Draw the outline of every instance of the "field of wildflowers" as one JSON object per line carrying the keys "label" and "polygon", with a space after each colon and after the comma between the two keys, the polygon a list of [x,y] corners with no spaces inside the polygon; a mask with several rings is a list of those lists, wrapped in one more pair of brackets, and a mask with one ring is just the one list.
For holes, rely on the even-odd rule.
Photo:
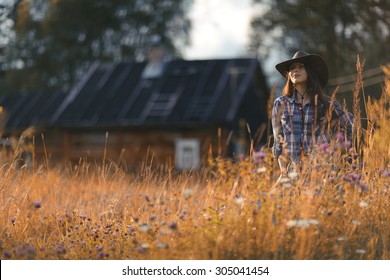
{"label": "field of wildflowers", "polygon": [[[238,162],[211,157],[209,167],[203,171],[177,174],[168,168],[155,169],[145,164],[139,174],[128,174],[110,163],[98,166],[85,162],[75,167],[49,168],[45,165],[28,170],[14,168],[12,163],[4,163],[0,169],[0,195],[1,203],[0,230],[0,259],[165,259],[290,259],[390,259],[390,132],[388,125],[390,118],[390,67],[383,67],[387,76],[381,99],[375,101],[368,99],[366,103],[367,126],[362,127],[358,109],[354,108],[357,132],[353,143],[344,141],[343,135],[338,135],[332,144],[319,146],[316,155],[305,163],[302,174],[289,174],[290,179],[278,186],[274,192],[269,192],[277,177],[277,169],[268,148],[258,151],[252,151],[250,155]],[[361,86],[358,79],[355,90],[359,93]]]}

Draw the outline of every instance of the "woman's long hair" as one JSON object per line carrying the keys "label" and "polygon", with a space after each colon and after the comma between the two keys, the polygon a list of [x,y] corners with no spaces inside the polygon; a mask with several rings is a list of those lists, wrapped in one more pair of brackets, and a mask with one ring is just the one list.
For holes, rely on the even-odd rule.
{"label": "woman's long hair", "polygon": [[[325,90],[322,86],[319,79],[318,74],[309,66],[304,64],[307,74],[307,87],[306,92],[310,98],[310,103],[314,105],[316,96],[318,101],[317,105],[323,104],[325,110],[319,111],[321,110],[317,110],[317,117],[318,119],[325,115],[328,110],[330,106],[330,98],[325,94]],[[292,97],[295,91],[295,87],[290,78],[290,74],[286,73],[286,83],[283,89],[283,95],[288,97]]]}

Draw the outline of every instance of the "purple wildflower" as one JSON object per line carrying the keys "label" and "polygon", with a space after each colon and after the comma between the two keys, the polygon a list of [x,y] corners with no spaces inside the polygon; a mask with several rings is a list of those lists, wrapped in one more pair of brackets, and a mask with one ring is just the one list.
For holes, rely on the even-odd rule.
{"label": "purple wildflower", "polygon": [[158,217],[154,214],[152,214],[149,218],[150,221],[153,221]]}
{"label": "purple wildflower", "polygon": [[176,222],[171,222],[168,227],[172,230],[177,230],[178,225],[177,224]]}
{"label": "purple wildflower", "polygon": [[180,220],[184,220],[185,218],[185,214],[184,213],[180,213],[178,217],[179,217]]}
{"label": "purple wildflower", "polygon": [[3,257],[6,259],[10,259],[12,256],[11,252],[7,250],[4,250],[3,253]]}
{"label": "purple wildflower", "polygon": [[36,201],[33,203],[34,207],[38,209],[39,208],[41,208],[41,201]]}
{"label": "purple wildflower", "polygon": [[59,244],[56,249],[56,251],[57,255],[61,255],[66,254],[67,251],[65,247],[61,244]]}
{"label": "purple wildflower", "polygon": [[362,183],[360,183],[357,187],[357,189],[362,191],[369,192],[369,187],[366,185]]}
{"label": "purple wildflower", "polygon": [[16,219],[15,217],[11,217],[11,219],[10,220],[13,225],[15,225]]}
{"label": "purple wildflower", "polygon": [[257,151],[259,152],[254,152],[253,157],[255,161],[255,162],[260,163],[264,162],[264,161],[266,157],[266,153],[262,151]]}
{"label": "purple wildflower", "polygon": [[136,231],[131,225],[127,225],[128,230],[129,234],[133,235]]}
{"label": "purple wildflower", "polygon": [[331,216],[333,213],[333,211],[331,210],[326,210],[325,213],[326,216]]}
{"label": "purple wildflower", "polygon": [[16,249],[15,253],[18,258],[34,259],[36,255],[36,251],[34,247],[32,245],[28,244],[23,244]]}
{"label": "purple wildflower", "polygon": [[276,213],[272,213],[272,223],[275,227],[277,224],[277,220],[275,214]]}
{"label": "purple wildflower", "polygon": [[336,140],[340,141],[340,142],[344,140],[344,136],[343,133],[339,132],[338,132],[336,136]]}
{"label": "purple wildflower", "polygon": [[105,252],[99,252],[97,256],[99,260],[100,259],[103,259],[109,256],[109,253]]}
{"label": "purple wildflower", "polygon": [[347,149],[350,148],[352,144],[351,141],[346,140],[348,141],[343,142],[342,146],[344,146],[342,147]]}
{"label": "purple wildflower", "polygon": [[345,175],[341,175],[343,176],[341,177],[343,181],[344,181],[348,182],[350,179],[347,175],[343,174]]}
{"label": "purple wildflower", "polygon": [[351,173],[350,176],[350,180],[351,178],[352,182],[358,183],[360,180],[362,176],[361,174],[357,174]]}
{"label": "purple wildflower", "polygon": [[328,144],[326,143],[324,143],[320,145],[320,147],[324,153],[326,153],[328,148]]}

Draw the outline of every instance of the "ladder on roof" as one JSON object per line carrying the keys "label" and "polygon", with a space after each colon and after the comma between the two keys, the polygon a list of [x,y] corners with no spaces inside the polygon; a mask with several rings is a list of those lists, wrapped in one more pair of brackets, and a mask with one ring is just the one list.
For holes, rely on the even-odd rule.
{"label": "ladder on roof", "polygon": [[171,113],[176,104],[179,97],[179,96],[178,92],[172,93],[158,93],[154,92],[151,96],[142,113],[142,116],[144,119],[150,117],[154,117],[167,118]]}

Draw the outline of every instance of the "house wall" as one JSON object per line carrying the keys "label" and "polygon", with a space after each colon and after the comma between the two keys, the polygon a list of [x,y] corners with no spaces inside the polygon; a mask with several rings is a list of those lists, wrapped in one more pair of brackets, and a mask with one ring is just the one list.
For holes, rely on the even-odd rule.
{"label": "house wall", "polygon": [[46,156],[52,161],[57,162],[72,162],[76,164],[81,159],[89,161],[95,161],[99,163],[105,159],[113,162],[118,165],[125,166],[129,169],[138,169],[143,163],[162,165],[174,166],[175,160],[175,141],[179,138],[194,138],[200,140],[200,157],[201,165],[207,164],[207,160],[211,150],[214,156],[227,154],[228,147],[227,142],[229,138],[230,128],[207,127],[209,128],[184,129],[180,130],[158,129],[136,129],[132,130],[112,129],[108,131],[102,130],[89,130],[83,131],[77,130],[55,131],[46,131],[44,134],[44,143],[41,139],[35,142],[35,148],[34,153],[36,159],[44,160]]}

